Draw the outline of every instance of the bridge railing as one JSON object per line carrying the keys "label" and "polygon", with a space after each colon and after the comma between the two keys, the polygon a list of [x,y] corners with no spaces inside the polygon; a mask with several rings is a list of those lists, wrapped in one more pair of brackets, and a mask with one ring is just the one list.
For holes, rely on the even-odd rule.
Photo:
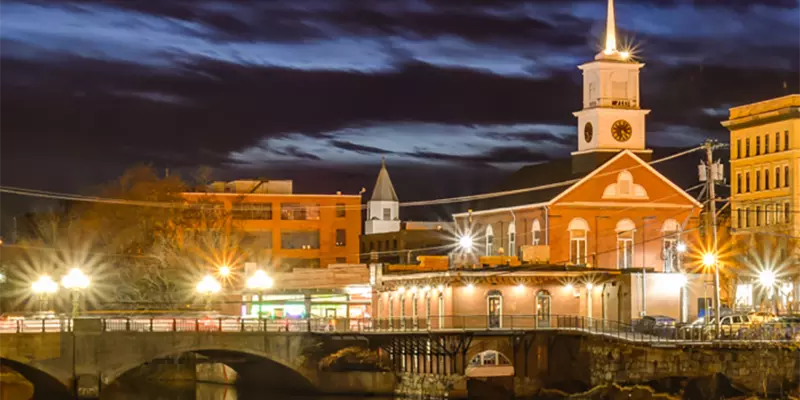
{"label": "bridge railing", "polygon": [[[469,315],[445,316],[368,319],[358,318],[266,319],[231,317],[207,318],[130,317],[100,318],[102,330],[108,332],[306,332],[329,333],[410,333],[466,331],[520,331],[545,330],[574,331],[617,338],[625,341],[654,343],[663,342],[708,342],[714,340],[713,325],[673,327],[647,327],[642,325],[571,315],[505,315],[501,316]],[[800,324],[783,322],[758,324],[747,327],[723,325],[719,340],[728,341],[800,341]],[[72,319],[28,319],[26,320],[0,321],[0,333],[68,332],[72,330]]]}

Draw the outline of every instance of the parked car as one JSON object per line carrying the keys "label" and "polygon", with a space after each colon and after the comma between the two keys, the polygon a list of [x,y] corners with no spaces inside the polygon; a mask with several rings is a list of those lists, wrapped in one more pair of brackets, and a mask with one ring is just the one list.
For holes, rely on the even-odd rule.
{"label": "parked car", "polygon": [[643,317],[635,327],[635,331],[661,337],[674,338],[676,331],[676,320],[670,317],[661,315],[649,315]]}
{"label": "parked car", "polygon": [[[708,319],[704,318],[700,318],[689,324],[682,326],[679,330],[679,337],[683,339],[706,340],[711,340],[714,336],[716,321],[713,317]],[[747,314],[731,314],[727,315],[723,315],[720,320],[721,330],[720,336],[724,338],[735,338],[740,337],[745,330],[751,326],[752,322]]]}
{"label": "parked car", "polygon": [[778,318],[776,315],[770,312],[766,312],[760,311],[762,312],[753,312],[748,315],[752,323],[769,323],[774,321]]}

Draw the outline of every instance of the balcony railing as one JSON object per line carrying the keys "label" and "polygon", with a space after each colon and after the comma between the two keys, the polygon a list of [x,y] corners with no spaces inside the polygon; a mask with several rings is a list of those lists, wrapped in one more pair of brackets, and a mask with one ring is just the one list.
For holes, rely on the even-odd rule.
{"label": "balcony railing", "polygon": [[611,108],[634,109],[639,109],[638,101],[634,99],[626,98],[595,98],[595,99],[588,101],[588,108],[593,108],[602,107]]}

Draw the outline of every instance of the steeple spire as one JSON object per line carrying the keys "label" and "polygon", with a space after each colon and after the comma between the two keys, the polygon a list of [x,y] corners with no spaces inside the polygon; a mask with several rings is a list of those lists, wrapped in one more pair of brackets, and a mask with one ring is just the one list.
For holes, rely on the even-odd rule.
{"label": "steeple spire", "polygon": [[380,171],[372,194],[371,201],[391,201],[395,202],[399,201],[390,178],[386,165],[385,158],[382,158]]}
{"label": "steeple spire", "polygon": [[613,53],[617,51],[616,34],[615,15],[614,4],[614,0],[608,0],[607,18],[606,35],[606,40],[604,52],[605,54],[609,54]]}

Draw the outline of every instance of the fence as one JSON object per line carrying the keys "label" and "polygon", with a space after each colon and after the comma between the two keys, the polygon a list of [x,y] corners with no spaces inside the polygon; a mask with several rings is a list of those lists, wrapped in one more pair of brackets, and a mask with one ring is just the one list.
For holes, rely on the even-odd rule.
{"label": "fence", "polygon": [[[162,317],[140,318],[135,317],[99,318],[104,332],[252,332],[377,333],[401,333],[497,331],[501,332],[546,330],[573,331],[616,338],[633,342],[666,343],[709,342],[714,340],[752,342],[764,341],[775,342],[800,342],[800,324],[784,322],[765,323],[746,326],[722,326],[719,338],[715,339],[714,325],[692,325],[656,327],[570,315],[509,315],[497,316],[475,315],[433,316],[425,318],[357,319],[338,318],[288,319],[263,319],[230,317],[208,318],[174,318]],[[72,328],[72,319],[31,319],[24,320],[0,321],[0,333],[70,332]]]}

